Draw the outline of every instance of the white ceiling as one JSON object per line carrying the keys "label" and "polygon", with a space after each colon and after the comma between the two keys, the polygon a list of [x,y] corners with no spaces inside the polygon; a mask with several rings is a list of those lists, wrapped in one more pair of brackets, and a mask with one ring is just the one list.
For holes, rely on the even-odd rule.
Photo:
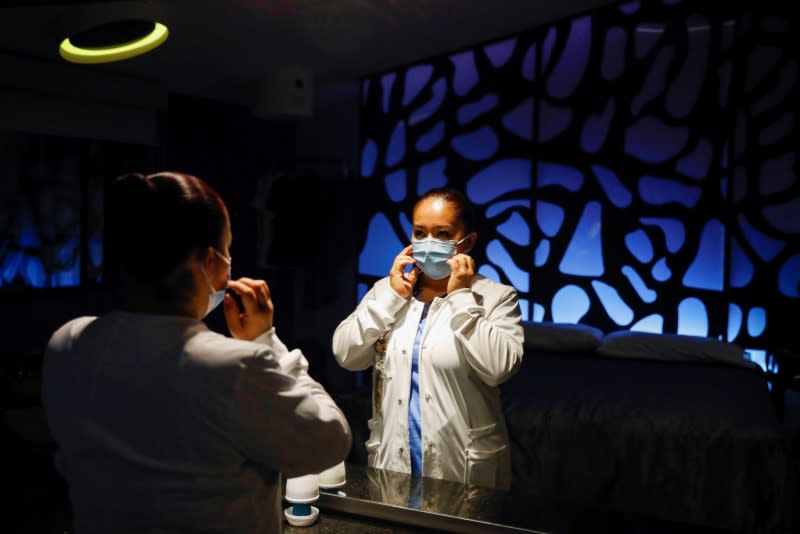
{"label": "white ceiling", "polygon": [[157,81],[169,90],[234,101],[246,100],[254,82],[275,70],[287,67],[309,69],[317,80],[351,78],[379,71],[537,26],[615,2],[611,0],[172,0],[150,1],[40,1],[15,2],[23,7],[0,7],[0,51],[60,62],[57,50],[60,40],[66,35],[96,24],[122,18],[151,18],[166,23],[171,34],[163,46],[146,55],[105,66],[74,66],[124,74]]}

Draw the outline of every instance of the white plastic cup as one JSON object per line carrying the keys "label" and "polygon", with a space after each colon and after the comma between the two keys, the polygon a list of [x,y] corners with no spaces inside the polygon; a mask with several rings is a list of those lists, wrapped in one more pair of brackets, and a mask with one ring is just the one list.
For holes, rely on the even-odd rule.
{"label": "white plastic cup", "polygon": [[285,498],[287,502],[304,504],[316,501],[319,497],[319,484],[320,476],[317,474],[306,475],[287,479],[286,484]]}
{"label": "white plastic cup", "polygon": [[346,481],[345,463],[343,461],[331,467],[319,474],[319,488],[323,490],[334,489],[339,488],[345,485]]}

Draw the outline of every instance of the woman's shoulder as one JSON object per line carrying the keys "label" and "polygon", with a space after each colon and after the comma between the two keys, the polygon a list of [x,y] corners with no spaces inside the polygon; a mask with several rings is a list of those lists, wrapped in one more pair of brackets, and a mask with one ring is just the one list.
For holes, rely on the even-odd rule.
{"label": "woman's shoulder", "polygon": [[511,293],[516,294],[516,289],[510,285],[499,282],[477,273],[472,283],[472,290],[476,292],[481,292],[494,295],[503,295]]}
{"label": "woman's shoulder", "polygon": [[86,327],[96,320],[97,316],[81,316],[70,320],[60,326],[51,336],[47,346],[48,350],[58,350],[66,348],[71,345],[72,341],[79,337]]}

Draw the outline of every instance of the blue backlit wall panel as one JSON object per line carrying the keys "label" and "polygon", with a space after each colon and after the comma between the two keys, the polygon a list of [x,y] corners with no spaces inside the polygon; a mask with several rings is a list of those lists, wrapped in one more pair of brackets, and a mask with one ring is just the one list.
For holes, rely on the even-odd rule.
{"label": "blue backlit wall panel", "polygon": [[797,306],[800,259],[796,148],[791,143],[796,121],[797,53],[788,44],[786,19],[752,11],[747,3],[725,8],[714,2],[659,2],[629,2],[366,78],[363,83],[361,189],[364,227],[359,278],[364,287],[387,272],[393,257],[408,240],[409,217],[414,200],[429,188],[444,185],[463,188],[483,216],[480,245],[473,251],[481,273],[517,287],[526,319],[591,323],[606,330],[628,329],[710,336],[737,341],[750,349],[784,343],[794,330],[775,315],[778,303]]}

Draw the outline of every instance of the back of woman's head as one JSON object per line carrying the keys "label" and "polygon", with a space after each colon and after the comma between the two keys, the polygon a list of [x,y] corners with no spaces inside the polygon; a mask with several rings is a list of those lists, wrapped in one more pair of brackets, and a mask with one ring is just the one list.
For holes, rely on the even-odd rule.
{"label": "back of woman's head", "polygon": [[109,210],[111,229],[123,279],[134,283],[156,287],[174,285],[165,281],[193,254],[202,254],[209,246],[220,250],[226,226],[227,215],[225,206],[220,196],[207,184],[195,176],[171,172],[162,172],[148,176],[136,173],[124,175],[116,179],[112,187]]}

